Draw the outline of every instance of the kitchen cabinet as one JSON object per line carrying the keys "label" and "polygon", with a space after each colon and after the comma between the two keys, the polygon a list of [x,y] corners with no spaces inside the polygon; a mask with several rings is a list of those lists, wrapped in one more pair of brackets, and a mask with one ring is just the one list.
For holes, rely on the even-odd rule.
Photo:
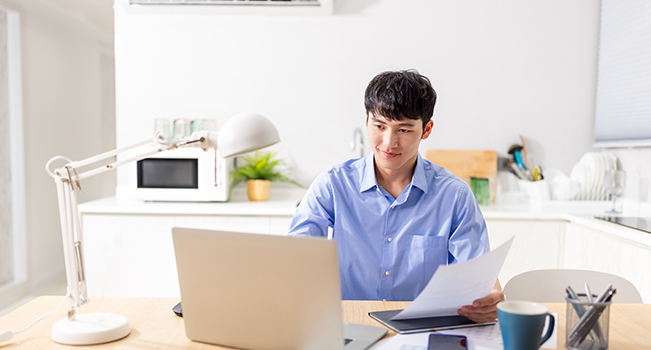
{"label": "kitchen cabinet", "polygon": [[120,205],[115,199],[106,199],[80,205],[80,211],[83,229],[83,242],[87,287],[90,296],[169,297],[180,297],[171,231],[172,227],[184,227],[204,229],[212,229],[263,234],[286,235],[297,201],[273,201],[262,203],[237,202],[231,203],[151,203],[129,202]]}
{"label": "kitchen cabinet", "polygon": [[[625,238],[608,232],[608,228],[619,230],[618,227],[608,226],[615,224],[604,223],[602,227],[596,228],[572,222],[568,224],[565,237],[564,256],[564,268],[587,269],[601,271],[621,276],[633,283],[640,292],[645,302],[651,302],[651,245],[635,240]],[[641,235],[650,235],[639,231],[630,229],[632,234]]]}
{"label": "kitchen cabinet", "polygon": [[[259,203],[236,201],[225,203],[158,203],[124,202],[110,198],[79,205],[82,218],[86,274],[89,296],[180,297],[171,232],[174,226],[284,235],[287,231],[298,200],[275,200]],[[514,276],[523,272],[538,269],[571,268],[595,270],[617,274],[629,280],[638,288],[645,302],[651,302],[651,234],[595,219],[589,212],[597,212],[592,208],[578,214],[575,207],[582,204],[573,204],[570,208],[551,208],[546,211],[526,206],[514,208],[487,207],[482,209],[487,225],[491,247],[496,248],[515,235],[516,237],[499,276],[500,281],[503,286]]]}
{"label": "kitchen cabinet", "polygon": [[514,219],[493,219],[487,218],[486,221],[488,230],[491,249],[498,247],[512,237],[516,236],[499,276],[502,286],[514,276],[527,271],[539,269],[554,269],[563,267],[563,256],[559,248],[562,247],[566,222],[562,220]]}
{"label": "kitchen cabinet", "polygon": [[525,217],[519,213],[514,213],[510,219],[508,214],[485,212],[491,247],[495,248],[513,236],[517,236],[498,277],[503,287],[513,276],[530,270],[563,268],[568,269],[585,269],[611,273],[625,278],[635,285],[645,302],[651,302],[651,234],[595,219],[590,215],[576,215],[564,213],[550,214],[530,214]]}

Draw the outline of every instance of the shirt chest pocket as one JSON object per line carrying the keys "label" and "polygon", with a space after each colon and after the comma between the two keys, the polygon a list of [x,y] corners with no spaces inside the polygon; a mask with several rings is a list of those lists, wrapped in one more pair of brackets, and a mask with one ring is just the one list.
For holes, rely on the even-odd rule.
{"label": "shirt chest pocket", "polygon": [[422,277],[422,282],[427,283],[438,267],[438,266],[447,264],[448,254],[448,242],[447,237],[433,236],[412,235],[406,242],[405,256],[410,274],[415,278]]}

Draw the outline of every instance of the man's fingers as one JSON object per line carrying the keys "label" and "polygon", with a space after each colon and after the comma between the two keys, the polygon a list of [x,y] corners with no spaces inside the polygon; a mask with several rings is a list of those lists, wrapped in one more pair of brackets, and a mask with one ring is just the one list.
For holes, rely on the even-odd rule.
{"label": "man's fingers", "polygon": [[[496,311],[490,311],[485,313],[483,312],[473,312],[465,311],[459,308],[458,313],[461,315],[469,319],[479,323],[493,322],[497,317],[498,316]],[[481,310],[484,311],[486,310]]]}
{"label": "man's fingers", "polygon": [[463,315],[470,318],[487,317],[497,318],[497,313],[496,309],[492,308],[475,308],[467,310],[462,310]]}
{"label": "man's fingers", "polygon": [[493,314],[489,315],[485,315],[478,317],[467,317],[470,319],[478,323],[481,323],[494,322],[497,317],[497,314],[491,315]]}
{"label": "man's fingers", "polygon": [[488,306],[484,306],[486,307],[470,307],[462,311],[466,312],[465,313],[482,315],[483,314],[495,313],[496,309],[494,307]]}
{"label": "man's fingers", "polygon": [[493,290],[489,295],[483,298],[474,301],[472,306],[477,307],[495,305],[499,302],[504,300],[504,295],[501,291],[497,290]]}
{"label": "man's fingers", "polygon": [[466,317],[474,321],[479,323],[492,322],[498,317],[496,304],[504,300],[504,295],[502,291],[498,289],[493,289],[489,295],[483,298],[475,300],[472,305],[465,305],[458,309],[458,314]]}

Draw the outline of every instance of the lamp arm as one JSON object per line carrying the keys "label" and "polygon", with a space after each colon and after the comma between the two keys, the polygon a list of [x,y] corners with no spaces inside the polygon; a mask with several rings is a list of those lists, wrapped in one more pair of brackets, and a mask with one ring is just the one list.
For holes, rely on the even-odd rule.
{"label": "lamp arm", "polygon": [[[77,183],[81,180],[100,174],[126,164],[141,160],[157,153],[187,146],[199,146],[205,150],[209,147],[204,146],[204,141],[209,138],[209,132],[193,134],[189,139],[181,140],[175,143],[171,143],[158,134],[155,134],[153,140],[146,140],[121,148],[113,150],[79,161],[70,161],[65,165],[72,169],[77,169],[117,155],[129,150],[153,143],[160,146],[156,149],[145,152],[124,160],[118,161],[79,173],[75,170],[71,179]],[[50,161],[45,168],[49,172],[49,167]]]}
{"label": "lamp arm", "polygon": [[139,147],[152,143],[156,143],[156,135],[153,140],[144,140],[140,142],[124,147],[105,152],[85,159],[83,160],[70,162],[68,165],[74,168],[80,168],[97,162],[117,155],[126,151]]}
{"label": "lamp arm", "polygon": [[73,176],[73,181],[79,181],[105,172],[126,164],[141,160],[147,157],[160,152],[168,150],[163,148],[159,148],[154,150],[142,153],[138,155],[121,161],[117,161],[109,164],[86,171]]}
{"label": "lamp arm", "polygon": [[[233,117],[225,123],[219,133],[205,130],[195,132],[189,137],[176,142],[170,142],[156,133],[153,140],[148,140],[100,154],[80,161],[72,161],[66,157],[57,156],[49,160],[46,165],[46,172],[54,179],[57,189],[59,211],[61,224],[67,283],[68,319],[59,320],[52,326],[51,337],[56,342],[74,345],[86,345],[110,342],[127,336],[130,331],[129,322],[124,316],[112,314],[86,314],[77,318],[74,313],[77,308],[89,302],[88,298],[82,249],[82,228],[78,210],[77,191],[81,191],[80,180],[114,169],[119,166],[145,158],[156,153],[187,146],[199,147],[204,150],[220,148],[220,156],[231,157],[266,147],[281,141],[276,128],[268,119],[258,114],[245,113]],[[157,149],[148,151],[136,156],[92,169],[78,174],[77,170],[135,148],[147,145],[152,142],[158,145]],[[52,164],[58,160],[65,160],[64,167],[50,169]]]}
{"label": "lamp arm", "polygon": [[[80,161],[72,161],[66,157],[56,156],[49,160],[46,165],[46,172],[53,177],[56,184],[65,262],[67,285],[67,295],[69,299],[68,318],[74,319],[75,309],[87,303],[88,301],[83,254],[82,253],[82,230],[80,217],[78,210],[77,191],[82,190],[79,181],[136,161],[143,159],[151,155],[185,146],[198,146],[205,149],[205,141],[210,133],[205,132],[174,143],[168,141],[157,133],[153,139],[146,140],[121,148],[99,154]],[[135,148],[141,147],[152,143],[158,146],[156,149],[147,151],[124,160],[118,161],[91,169],[78,174],[76,169],[104,160]],[[63,160],[67,162],[63,167],[54,170],[50,170],[52,163],[58,160]]]}
{"label": "lamp arm", "polygon": [[[117,155],[130,150],[136,148],[150,144],[158,145],[160,148],[154,152],[148,152],[123,161],[113,163],[111,168],[109,165],[101,166],[83,173],[92,172],[98,169],[106,168],[111,169],[129,162],[142,159],[152,154],[176,147],[176,145],[168,141],[157,132],[152,139],[144,140],[131,145],[105,152],[79,161],[73,161],[65,157],[57,156],[50,159],[45,166],[47,173],[54,178],[63,176],[67,177],[65,171],[64,171],[66,167],[74,171],[72,179],[78,181],[82,179],[77,176],[76,169],[77,169],[90,165]],[[53,162],[60,159],[67,161],[64,167],[56,169],[52,172],[50,169]],[[85,178],[93,176],[96,174],[93,174],[82,177]]]}
{"label": "lamp arm", "polygon": [[84,275],[83,274],[83,260],[77,260],[77,256],[82,256],[76,252],[81,248],[76,242],[81,242],[81,234],[77,231],[80,226],[76,226],[78,214],[76,206],[72,202],[76,203],[76,194],[75,189],[64,182],[62,178],[56,177],[55,181],[57,189],[58,201],[62,235],[67,285],[67,295],[69,299],[69,308],[67,314],[69,318],[74,317],[74,311],[75,307],[80,306],[88,302]]}

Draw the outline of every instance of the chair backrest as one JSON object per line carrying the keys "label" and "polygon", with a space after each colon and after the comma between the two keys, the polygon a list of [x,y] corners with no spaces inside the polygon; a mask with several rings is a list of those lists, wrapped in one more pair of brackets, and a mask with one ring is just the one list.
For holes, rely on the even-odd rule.
{"label": "chair backrest", "polygon": [[642,299],[638,290],[631,282],[619,276],[608,273],[588,270],[564,269],[549,269],[547,270],[533,270],[515,276],[507,282],[504,288],[504,294],[508,300],[524,300],[536,302],[565,302],[566,289],[569,285],[577,293],[585,293],[584,283],[588,283],[592,294],[600,294],[609,283],[617,290],[612,300],[615,303],[642,303]]}

